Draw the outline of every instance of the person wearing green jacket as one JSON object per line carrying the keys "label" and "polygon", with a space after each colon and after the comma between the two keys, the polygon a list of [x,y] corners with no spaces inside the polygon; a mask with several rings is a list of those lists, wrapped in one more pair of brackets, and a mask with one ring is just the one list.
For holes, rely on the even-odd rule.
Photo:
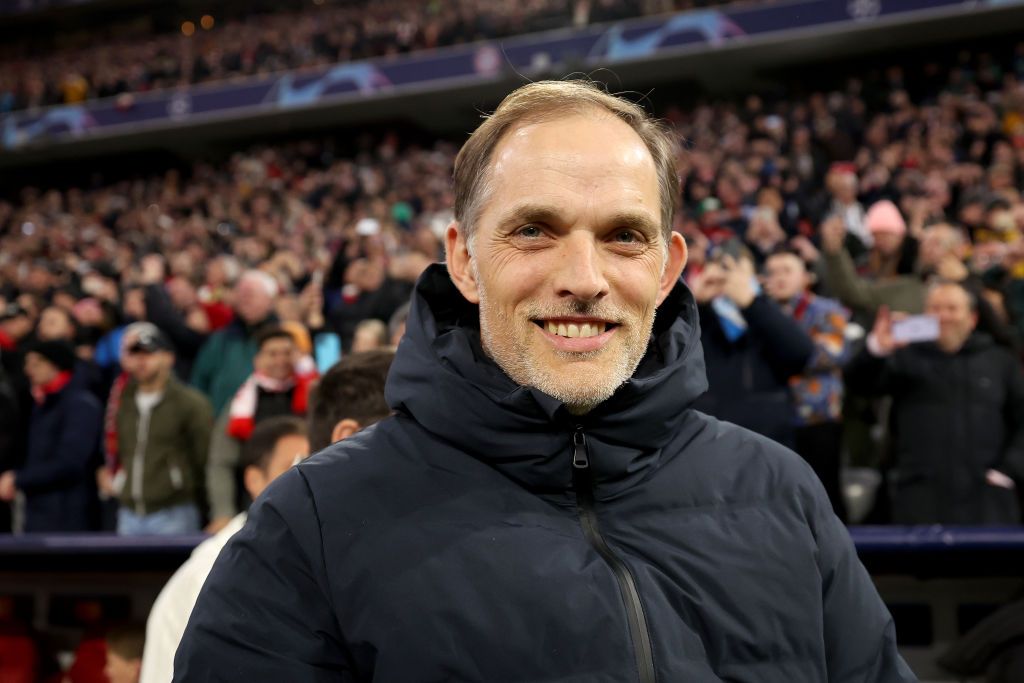
{"label": "person wearing green jacket", "polygon": [[253,372],[252,362],[256,352],[256,335],[266,325],[277,320],[272,313],[275,298],[278,293],[278,286],[273,277],[262,271],[252,270],[243,273],[234,289],[234,320],[224,328],[211,335],[200,350],[192,370],[191,384],[210,399],[215,417],[219,416],[239,388]]}
{"label": "person wearing green jacket", "polygon": [[179,534],[197,532],[201,529],[200,509],[205,493],[205,468],[213,418],[210,403],[201,393],[177,380],[172,371],[175,356],[171,342],[159,329],[148,323],[136,323],[130,330],[137,337],[124,351],[132,357],[129,372],[130,379],[120,397],[115,421],[121,469],[113,478],[113,487],[120,499],[117,528],[119,535]]}

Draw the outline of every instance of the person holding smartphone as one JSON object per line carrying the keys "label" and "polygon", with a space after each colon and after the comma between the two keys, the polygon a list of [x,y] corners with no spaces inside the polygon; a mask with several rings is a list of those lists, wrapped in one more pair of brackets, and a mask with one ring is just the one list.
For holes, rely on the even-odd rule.
{"label": "person holding smartphone", "polygon": [[910,338],[923,339],[928,325],[898,325],[903,316],[882,307],[864,349],[851,361],[846,372],[847,387],[852,391],[892,395],[893,468],[890,474],[893,520],[897,524],[1021,524],[1021,515],[1016,488],[1024,482],[1024,372],[1015,356],[978,330],[977,298],[959,282],[939,281],[927,290],[924,313],[936,320],[934,340],[910,342]]}

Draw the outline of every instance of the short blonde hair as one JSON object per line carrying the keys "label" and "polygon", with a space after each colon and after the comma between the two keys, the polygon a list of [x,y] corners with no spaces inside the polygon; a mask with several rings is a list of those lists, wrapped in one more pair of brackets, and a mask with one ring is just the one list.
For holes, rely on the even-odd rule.
{"label": "short blonde hair", "polygon": [[676,164],[677,138],[666,125],[650,116],[638,105],[606,92],[593,82],[582,80],[541,81],[522,86],[506,96],[496,110],[473,132],[456,157],[454,168],[454,214],[467,238],[472,236],[483,205],[490,192],[490,160],[495,149],[507,133],[519,126],[553,120],[567,115],[598,111],[610,113],[629,125],[643,141],[652,157],[657,171],[661,204],[661,224],[666,243],[670,235],[679,193],[679,178]]}

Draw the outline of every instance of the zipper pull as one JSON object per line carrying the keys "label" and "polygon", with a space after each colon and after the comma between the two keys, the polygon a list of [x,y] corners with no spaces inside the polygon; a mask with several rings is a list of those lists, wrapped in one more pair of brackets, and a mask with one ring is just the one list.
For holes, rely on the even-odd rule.
{"label": "zipper pull", "polygon": [[573,442],[574,446],[573,455],[573,467],[577,469],[585,469],[589,467],[589,460],[584,432],[581,427],[577,427],[573,435]]}

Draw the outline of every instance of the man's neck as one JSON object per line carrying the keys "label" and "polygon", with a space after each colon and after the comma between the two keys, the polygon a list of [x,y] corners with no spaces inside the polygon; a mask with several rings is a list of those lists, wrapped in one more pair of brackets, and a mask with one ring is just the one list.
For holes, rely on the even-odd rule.
{"label": "man's neck", "polygon": [[162,374],[157,377],[147,382],[139,382],[139,393],[159,393],[164,390],[169,380],[169,375]]}

